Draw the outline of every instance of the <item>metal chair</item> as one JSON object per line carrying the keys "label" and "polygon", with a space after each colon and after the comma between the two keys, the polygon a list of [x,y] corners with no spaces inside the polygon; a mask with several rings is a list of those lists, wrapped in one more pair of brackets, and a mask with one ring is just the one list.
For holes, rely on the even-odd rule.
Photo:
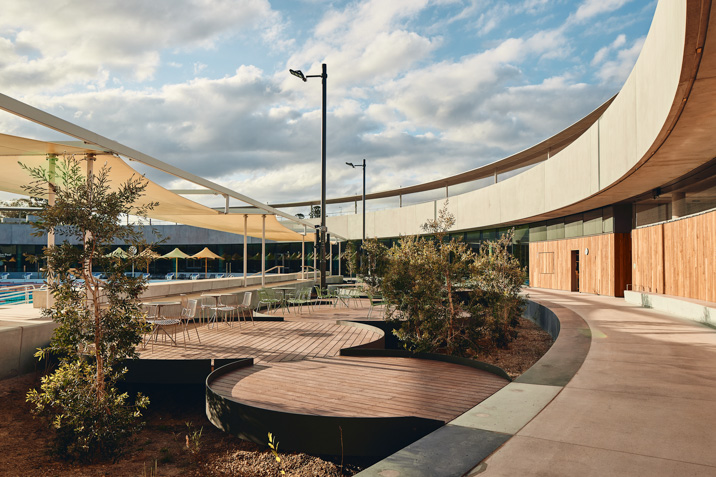
{"label": "metal chair", "polygon": [[258,290],[259,298],[258,307],[260,308],[262,304],[267,306],[267,310],[270,314],[272,307],[277,308],[280,306],[281,300],[275,296],[274,291],[268,288],[262,288]]}
{"label": "metal chair", "polygon": [[[236,309],[237,313],[238,320],[241,321],[241,317],[245,317],[245,312],[248,312],[248,317],[250,317],[253,325],[255,326],[255,323],[253,319],[253,310],[251,305],[253,293],[251,292],[245,292],[243,298],[242,303],[238,304]],[[246,318],[243,320],[246,321]]]}
{"label": "metal chair", "polygon": [[311,297],[312,288],[305,287],[297,289],[295,296],[287,298],[287,303],[291,306],[297,306],[300,314],[302,312],[302,308],[305,304],[310,308],[313,304]]}
{"label": "metal chair", "polygon": [[[234,312],[236,312],[238,306],[237,299],[236,295],[229,295],[218,301],[218,305],[214,307],[217,323],[219,318],[219,313],[223,314],[224,321],[227,325],[231,326],[231,319]],[[239,324],[240,327],[240,321]]]}
{"label": "metal chair", "polygon": [[[188,325],[190,320],[194,321],[196,314],[198,300],[192,299],[188,300],[186,306],[182,308],[181,316],[180,319],[184,327],[184,332],[185,336],[184,339],[186,348],[186,339],[189,335],[188,330]],[[194,327],[199,343],[201,343],[200,338],[198,332],[198,327]]]}

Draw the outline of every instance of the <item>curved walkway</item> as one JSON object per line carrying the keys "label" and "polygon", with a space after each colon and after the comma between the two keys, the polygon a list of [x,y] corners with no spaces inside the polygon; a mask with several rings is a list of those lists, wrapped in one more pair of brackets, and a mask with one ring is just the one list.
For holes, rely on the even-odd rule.
{"label": "curved walkway", "polygon": [[530,299],[538,302],[547,301],[567,308],[584,318],[592,331],[591,346],[582,367],[549,405],[494,453],[468,475],[502,476],[527,475],[572,476],[634,475],[663,476],[716,475],[716,435],[713,431],[716,415],[716,332],[708,327],[626,303],[623,299],[538,289],[529,289]]}

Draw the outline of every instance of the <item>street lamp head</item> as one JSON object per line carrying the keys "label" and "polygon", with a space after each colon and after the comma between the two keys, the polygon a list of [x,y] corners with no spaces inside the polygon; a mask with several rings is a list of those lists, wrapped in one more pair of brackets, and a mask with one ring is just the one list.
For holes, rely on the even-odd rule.
{"label": "street lamp head", "polygon": [[357,167],[353,164],[354,163],[349,162],[347,162],[345,163],[353,168]]}
{"label": "street lamp head", "polygon": [[305,82],[307,82],[307,78],[306,77],[302,72],[301,70],[295,70],[289,69],[289,72],[293,75],[301,79]]}

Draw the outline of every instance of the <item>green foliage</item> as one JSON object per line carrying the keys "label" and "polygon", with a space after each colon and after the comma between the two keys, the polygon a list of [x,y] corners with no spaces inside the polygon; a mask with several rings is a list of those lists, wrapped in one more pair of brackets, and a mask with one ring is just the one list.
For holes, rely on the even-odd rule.
{"label": "green foliage", "polygon": [[523,307],[523,301],[518,295],[526,273],[509,251],[513,233],[506,235],[496,241],[483,244],[478,253],[473,252],[468,245],[455,238],[448,240],[447,232],[454,224],[454,218],[444,206],[436,220],[430,220],[422,227],[431,237],[402,236],[398,244],[389,249],[375,240],[367,242],[365,246],[368,257],[369,285],[387,301],[387,319],[398,321],[401,325],[395,332],[407,349],[419,352],[436,352],[469,357],[492,347],[506,347],[516,335],[515,327]]}
{"label": "green foliage", "polygon": [[94,379],[96,372],[95,367],[86,360],[63,361],[55,372],[42,378],[40,391],[34,389],[28,392],[27,400],[35,404],[37,412],[53,417],[50,424],[56,431],[56,450],[61,456],[72,457],[87,457],[93,455],[114,456],[127,438],[142,426],[137,419],[148,404],[147,397],[139,396],[132,405],[128,404],[129,398],[127,393],[121,393],[112,385],[105,385],[105,392],[98,396]]}
{"label": "green foliage", "polygon": [[315,206],[311,206],[309,213],[309,218],[320,218],[321,216],[321,209],[320,205],[313,205]]}
{"label": "green foliage", "polygon": [[[146,188],[146,180],[134,177],[115,187],[110,187],[109,170],[106,166],[88,177],[84,177],[78,160],[70,156],[55,165],[53,158],[49,168],[26,168],[34,182],[26,189],[31,196],[40,196],[50,188],[55,194],[54,205],[47,205],[38,215],[34,235],[53,234],[63,242],[44,249],[48,287],[53,304],[42,312],[58,324],[48,348],[40,351],[37,356],[55,355],[61,362],[54,374],[43,379],[40,391],[29,391],[27,399],[35,405],[37,413],[48,417],[56,431],[57,448],[64,456],[83,459],[105,458],[119,453],[127,437],[138,428],[137,419],[149,401],[140,395],[130,405],[128,396],[117,391],[116,384],[126,372],[121,362],[136,357],[135,349],[148,329],[138,300],[146,285],[142,277],[128,277],[123,274],[135,261],[137,265],[142,258],[136,256],[126,259],[107,255],[115,242],[123,242],[144,250],[148,245],[142,242],[139,230],[122,225],[120,217],[125,214],[144,216],[155,204],[134,206]],[[80,247],[70,244],[69,239],[82,243]],[[99,279],[95,273],[107,278]]]}
{"label": "green foliage", "polygon": [[355,243],[350,241],[346,243],[346,246],[341,258],[345,259],[346,263],[346,268],[350,276],[354,276],[358,270],[359,266],[359,255]]}

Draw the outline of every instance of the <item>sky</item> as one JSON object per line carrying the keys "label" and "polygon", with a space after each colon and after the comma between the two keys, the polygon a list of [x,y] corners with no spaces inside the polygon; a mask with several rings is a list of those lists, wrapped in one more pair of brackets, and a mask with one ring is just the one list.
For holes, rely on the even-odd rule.
{"label": "sky", "polygon": [[[653,16],[657,0],[370,0],[366,1],[270,0],[55,0],[4,1],[0,18],[0,92],[265,203],[320,199],[321,90],[320,77],[304,82],[288,73],[289,68],[320,75],[322,62],[327,64],[327,197],[361,194],[361,169],[352,169],[344,163],[366,160],[368,193],[430,181],[479,167],[531,146],[574,123],[619,91],[636,61]],[[0,129],[2,133],[48,140],[68,140],[59,134],[1,112]],[[167,175],[142,168],[151,179],[170,189],[192,187]],[[207,205],[223,205],[222,199],[202,198]]]}

